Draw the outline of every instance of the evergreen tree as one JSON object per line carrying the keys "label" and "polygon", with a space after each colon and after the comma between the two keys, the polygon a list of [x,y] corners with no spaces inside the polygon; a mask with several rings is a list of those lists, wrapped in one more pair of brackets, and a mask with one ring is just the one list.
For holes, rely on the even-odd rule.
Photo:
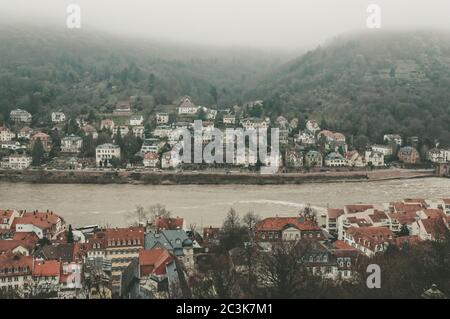
{"label": "evergreen tree", "polygon": [[72,227],[70,223],[68,228],[67,235],[67,243],[72,243],[74,242],[74,238],[72,230]]}
{"label": "evergreen tree", "polygon": [[41,140],[39,139],[37,139],[34,143],[31,154],[32,156],[32,162],[33,166],[38,166],[42,164],[44,159],[45,151]]}

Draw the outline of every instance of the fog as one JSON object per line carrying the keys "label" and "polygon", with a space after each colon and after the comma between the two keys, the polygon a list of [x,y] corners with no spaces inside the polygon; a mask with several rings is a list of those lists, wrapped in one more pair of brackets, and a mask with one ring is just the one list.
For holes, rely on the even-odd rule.
{"label": "fog", "polygon": [[435,29],[450,29],[450,1],[446,0],[269,0],[74,0],[0,0],[0,18],[3,22],[16,23],[26,22],[33,26],[40,27],[50,24],[65,27],[68,14],[65,10],[69,4],[75,3],[81,6],[81,28],[86,31],[101,30],[116,34],[170,41],[225,46],[240,46],[286,50],[292,50],[314,46],[337,35],[367,29],[366,22],[368,15],[366,11],[369,4],[376,3],[381,7],[381,30],[430,28]]}

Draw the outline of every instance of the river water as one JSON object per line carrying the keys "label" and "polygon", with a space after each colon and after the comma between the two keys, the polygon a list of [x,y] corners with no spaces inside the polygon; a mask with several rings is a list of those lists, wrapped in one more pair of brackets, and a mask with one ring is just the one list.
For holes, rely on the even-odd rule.
{"label": "river water", "polygon": [[229,209],[234,207],[241,215],[251,210],[263,217],[277,214],[280,216],[295,215],[304,204],[310,204],[319,209],[329,207],[341,207],[345,204],[366,203],[377,204],[407,198],[428,198],[433,199],[450,197],[450,179],[432,178],[367,182],[321,183],[297,185],[260,186],[254,185],[185,185],[173,186],[127,185],[33,184],[0,182],[0,209],[14,208],[32,210],[36,209],[43,210],[49,209],[65,218],[67,222],[75,226],[95,224],[114,226],[126,226],[132,222],[126,217],[127,213],[134,210],[137,204],[148,207],[159,203],[166,206],[174,216],[183,216],[186,220],[187,225],[194,223],[198,226],[220,225]]}

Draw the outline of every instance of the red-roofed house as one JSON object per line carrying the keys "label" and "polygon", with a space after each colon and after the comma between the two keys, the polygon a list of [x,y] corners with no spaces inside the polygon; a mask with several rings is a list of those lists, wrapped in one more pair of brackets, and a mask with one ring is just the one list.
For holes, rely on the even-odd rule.
{"label": "red-roofed house", "polygon": [[255,227],[256,239],[263,242],[266,241],[294,241],[302,239],[308,239],[323,240],[324,236],[322,231],[315,221],[302,216],[297,217],[273,217],[267,218],[259,222]]}
{"label": "red-roofed house", "polygon": [[157,231],[166,230],[172,230],[185,229],[185,226],[184,219],[179,217],[173,218],[169,218],[171,217],[165,218],[160,217],[155,220],[155,226]]}
{"label": "red-roofed house", "polygon": [[344,241],[348,244],[354,247],[367,256],[370,257],[374,256],[377,252],[384,252],[389,244],[393,239],[394,235],[388,227],[361,227],[359,228],[351,227],[344,232]]}
{"label": "red-roofed house", "polygon": [[430,217],[425,219],[420,219],[413,223],[411,227],[411,235],[417,235],[420,239],[425,240],[435,240],[445,238],[446,234],[449,232],[448,225],[445,217],[431,218]]}
{"label": "red-roofed house", "polygon": [[344,214],[344,210],[342,209],[328,208],[327,212],[326,221],[326,228],[329,233],[333,234],[337,233],[337,221],[338,217]]}
{"label": "red-roofed house", "polygon": [[19,212],[15,210],[0,210],[0,229],[11,229],[11,227],[15,218],[18,217],[19,217]]}
{"label": "red-roofed house", "polygon": [[63,219],[57,215],[50,211],[44,212],[39,212],[35,211],[33,212],[25,212],[19,217],[14,219],[13,224],[15,228],[16,232],[33,232],[41,239],[45,237],[49,239],[52,239],[65,230],[65,223]]}
{"label": "red-roofed house", "polygon": [[10,254],[4,254],[0,256],[0,290],[4,291],[8,291],[10,289],[16,292],[23,287],[25,283],[31,280],[31,276],[33,267],[33,260],[31,256],[16,255]]}
{"label": "red-roofed house", "polygon": [[35,282],[39,285],[43,285],[48,286],[53,290],[59,287],[60,279],[61,267],[61,263],[55,260],[41,261],[35,260],[33,267],[32,275]]}

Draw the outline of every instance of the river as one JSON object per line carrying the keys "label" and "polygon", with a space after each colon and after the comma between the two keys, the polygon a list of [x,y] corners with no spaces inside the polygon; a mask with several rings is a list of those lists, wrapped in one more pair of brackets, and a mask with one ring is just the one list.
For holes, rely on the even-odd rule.
{"label": "river", "polygon": [[258,186],[254,185],[191,185],[169,186],[131,185],[37,184],[0,182],[0,209],[14,208],[32,210],[36,209],[43,210],[49,209],[62,216],[69,223],[75,226],[94,224],[114,226],[125,226],[131,222],[126,218],[127,212],[133,211],[138,204],[147,207],[158,203],[166,206],[174,216],[184,216],[188,225],[194,223],[198,226],[220,225],[226,214],[232,207],[242,214],[251,211],[257,212],[261,217],[277,215],[282,216],[295,215],[304,204],[310,204],[316,208],[341,207],[345,204],[364,203],[383,204],[381,203],[408,198],[428,198],[433,199],[450,197],[450,179],[436,178],[424,178],[384,181],[333,183],[317,183],[297,185]]}

